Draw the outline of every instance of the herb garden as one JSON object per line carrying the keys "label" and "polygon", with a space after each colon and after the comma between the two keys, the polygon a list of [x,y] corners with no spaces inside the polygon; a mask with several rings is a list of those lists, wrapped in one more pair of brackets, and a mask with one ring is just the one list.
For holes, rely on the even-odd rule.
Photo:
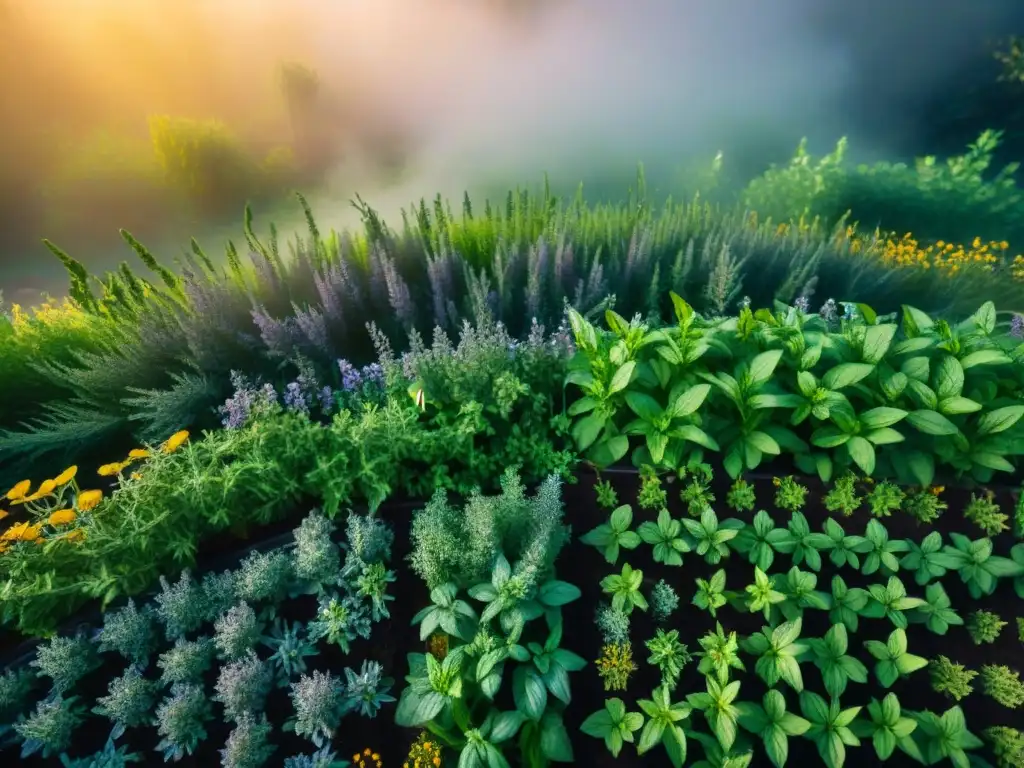
{"label": "herb garden", "polygon": [[1015,285],[982,259],[950,269],[894,262],[883,235],[862,234],[847,222],[780,225],[694,203],[651,207],[641,195],[622,208],[510,195],[504,210],[420,206],[396,232],[365,207],[366,233],[322,235],[307,207],[310,233],[282,255],[276,232],[262,239],[246,216],[247,268],[231,243],[222,269],[196,244],[175,273],[125,232],[126,241],[158,278],[151,283],[126,268],[99,281],[55,245],[71,274],[71,303],[4,320],[0,351],[24,397],[16,415],[2,399],[0,542],[0,751],[11,764],[97,768],[168,763],[199,766],[539,768],[553,763],[696,766],[1023,765],[1024,507],[1018,488],[1024,443],[1024,330]]}

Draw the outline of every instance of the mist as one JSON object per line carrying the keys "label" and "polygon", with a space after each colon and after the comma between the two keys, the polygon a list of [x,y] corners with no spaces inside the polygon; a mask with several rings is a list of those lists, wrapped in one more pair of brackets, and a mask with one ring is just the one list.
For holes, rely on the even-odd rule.
{"label": "mist", "polygon": [[[801,137],[808,136],[813,152],[826,152],[847,134],[855,160],[887,159],[927,151],[913,142],[920,127],[917,105],[971,62],[986,58],[996,38],[1024,28],[1024,10],[1016,0],[926,0],[835,2],[816,0],[282,0],[37,0],[0,4],[0,233],[0,288],[8,300],[27,301],[45,290],[61,295],[67,285],[59,264],[38,242],[49,236],[96,272],[131,256],[115,231],[123,225],[147,241],[159,258],[173,257],[196,235],[212,253],[240,228],[234,220],[186,219],[166,232],[167,215],[130,199],[115,202],[102,212],[100,232],[75,222],[56,224],[45,193],[32,209],[24,192],[36,189],[88,135],[113,130],[117,152],[146,152],[149,114],[221,119],[261,152],[291,140],[289,118],[275,79],[281,61],[296,61],[315,71],[334,105],[317,116],[334,150],[315,188],[304,188],[324,230],[357,223],[348,201],[357,191],[388,218],[420,197],[498,194],[515,185],[535,185],[546,172],[559,190],[584,188],[621,195],[639,161],[659,190],[685,186],[685,169],[706,167],[719,149],[730,172],[742,179],[788,157]],[[260,223],[273,219],[284,232],[300,224],[296,206],[256,206]],[[378,156],[380,137],[400,147],[401,170],[382,169]]]}

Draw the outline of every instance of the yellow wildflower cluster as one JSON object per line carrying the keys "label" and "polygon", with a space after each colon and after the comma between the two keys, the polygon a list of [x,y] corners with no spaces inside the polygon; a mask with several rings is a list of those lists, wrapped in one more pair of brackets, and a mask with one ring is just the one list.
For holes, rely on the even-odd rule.
{"label": "yellow wildflower cluster", "polygon": [[87,326],[90,318],[85,312],[70,300],[66,298],[59,304],[53,297],[48,297],[44,303],[26,310],[22,305],[15,303],[11,305],[11,322],[17,331],[25,331],[34,322],[50,326],[61,326],[66,328],[70,326],[83,328]]}
{"label": "yellow wildflower cluster", "polygon": [[365,748],[362,753],[357,753],[353,755],[352,763],[357,768],[382,768],[382,762],[379,753],[374,752],[369,748]]}
{"label": "yellow wildflower cluster", "polygon": [[[138,448],[131,450],[126,458],[119,462],[114,462],[102,465],[96,472],[101,476],[120,476],[126,468],[134,463],[151,457],[151,453],[148,449]],[[169,454],[176,451],[189,439],[189,433],[186,429],[175,433],[162,444],[159,449],[163,453]],[[140,475],[133,473],[132,478],[137,480]]]}
{"label": "yellow wildflower cluster", "polygon": [[[93,509],[102,498],[102,491],[96,490],[80,491],[75,480],[78,468],[73,466],[66,469],[55,478],[44,480],[32,494],[30,480],[24,480],[18,483],[2,496],[10,507],[23,506],[37,514],[36,522],[22,521],[9,526],[0,536],[0,552],[6,551],[13,542],[35,542],[42,543],[44,526],[49,526],[55,529],[67,528],[78,519],[78,514]],[[84,531],[77,529],[64,534],[63,539],[70,541],[81,541],[84,537]],[[10,512],[0,508],[0,519],[8,517]],[[66,501],[64,497],[69,492],[73,497]]]}
{"label": "yellow wildflower cluster", "polygon": [[597,660],[596,664],[600,677],[604,680],[605,691],[619,691],[626,690],[629,678],[638,669],[633,660],[631,643],[610,643],[603,646],[601,657]]}
{"label": "yellow wildflower cluster", "polygon": [[430,739],[430,735],[423,731],[411,746],[406,760],[403,764],[403,768],[440,768],[442,762],[440,745]]}

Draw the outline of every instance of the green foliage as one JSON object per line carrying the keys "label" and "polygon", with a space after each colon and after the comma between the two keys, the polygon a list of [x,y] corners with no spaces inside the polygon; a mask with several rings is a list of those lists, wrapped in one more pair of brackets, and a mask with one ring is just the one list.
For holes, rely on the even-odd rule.
{"label": "green foliage", "polygon": [[295,677],[305,673],[307,668],[305,658],[317,655],[316,645],[307,637],[305,624],[299,621],[288,623],[279,618],[274,623],[269,633],[261,638],[260,643],[273,651],[267,660],[274,674],[279,687],[287,687]]}
{"label": "green foliage", "polygon": [[181,573],[178,581],[172,585],[165,576],[160,577],[161,592],[155,597],[155,613],[163,624],[165,633],[170,641],[182,638],[198,629],[207,619],[208,612],[204,602],[201,588],[192,580],[190,572],[186,570]]}
{"label": "green foliage", "polygon": [[713,673],[721,684],[728,682],[730,668],[745,672],[745,666],[739,657],[738,653],[740,646],[739,639],[735,631],[730,631],[727,635],[722,627],[721,623],[716,622],[715,631],[702,636],[698,641],[702,650],[696,654],[700,659],[698,670],[701,674],[707,676]]}
{"label": "green foliage", "polygon": [[919,724],[913,735],[914,742],[919,748],[910,754],[921,763],[934,764],[946,759],[950,760],[957,768],[965,768],[971,763],[966,751],[980,749],[984,744],[976,735],[967,730],[964,714],[959,706],[954,706],[941,715],[928,711],[911,713],[913,717]]}
{"label": "green foliage", "polygon": [[744,527],[744,523],[738,519],[730,518],[720,521],[712,508],[706,507],[697,521],[688,518],[681,521],[690,540],[686,542],[690,549],[702,557],[710,565],[716,565],[729,555],[728,542],[732,541]]}
{"label": "green foliage", "polygon": [[661,673],[661,685],[666,687],[670,691],[674,690],[685,667],[692,659],[687,645],[679,642],[679,634],[678,630],[665,631],[659,628],[652,639],[646,641],[646,647],[651,653],[648,659],[648,663],[657,666]]}
{"label": "green foliage", "polygon": [[[596,611],[595,622],[602,637],[604,644],[622,644],[629,641],[630,619],[630,614],[609,605],[603,605]],[[678,597],[675,602],[678,603]]]}
{"label": "green foliage", "polygon": [[244,713],[259,714],[263,711],[265,700],[273,684],[273,672],[271,667],[260,659],[252,650],[245,655],[225,664],[220,669],[215,687],[216,695],[211,699],[222,704],[224,708],[224,719],[237,724]]}
{"label": "green foliage", "polygon": [[744,587],[747,594],[746,603],[749,612],[762,612],[766,621],[769,619],[773,606],[783,603],[786,599],[786,595],[774,589],[774,582],[773,578],[765,574],[759,567],[755,566],[755,582]]}
{"label": "green foliage", "polygon": [[38,753],[45,759],[65,751],[71,746],[74,733],[83,720],[84,708],[75,696],[66,698],[55,696],[46,699],[38,703],[34,711],[24,721],[14,723],[14,730],[22,740],[21,760]]}
{"label": "green foliage", "polygon": [[987,729],[983,732],[984,737],[990,744],[995,757],[998,768],[1014,768],[1024,763],[1024,735],[1020,730],[1003,726],[995,726]]}
{"label": "green foliage", "polygon": [[1018,577],[1024,575],[1024,562],[998,556],[993,554],[993,544],[991,539],[985,538],[972,541],[966,536],[954,532],[949,534],[953,546],[946,546],[943,551],[957,560],[956,568],[963,583],[967,585],[970,594],[975,600],[993,593],[1000,578]]}
{"label": "green foliage", "polygon": [[936,521],[949,506],[941,500],[938,495],[927,490],[922,490],[908,495],[903,504],[903,511],[908,514],[922,524],[930,524]]}
{"label": "green foliage", "polygon": [[867,590],[870,599],[859,615],[870,618],[888,618],[896,628],[905,629],[908,625],[908,619],[905,612],[921,608],[926,602],[920,598],[909,597],[904,585],[896,576],[889,578],[885,585],[876,584],[870,585]]}
{"label": "green foliage", "polygon": [[802,616],[805,609],[824,610],[830,610],[832,606],[831,596],[816,589],[817,585],[817,576],[813,573],[800,570],[797,566],[793,566],[786,574],[785,579],[780,582],[776,581],[776,586],[787,596],[787,600],[779,604],[782,613],[789,622]]}
{"label": "green foliage", "polygon": [[95,645],[82,634],[71,637],[56,635],[37,647],[35,659],[29,662],[30,666],[35,667],[39,676],[50,678],[52,682],[51,692],[55,694],[62,694],[71,690],[75,684],[89,673],[100,666],[100,662]]}
{"label": "green foliage", "polygon": [[823,502],[826,509],[831,512],[840,512],[845,516],[851,516],[860,506],[863,501],[857,494],[856,484],[857,480],[855,473],[848,472],[836,479],[832,487],[825,496]]}
{"label": "green foliage", "polygon": [[291,554],[291,568],[296,578],[309,584],[313,592],[322,591],[325,586],[335,578],[340,568],[340,557],[338,547],[330,540],[336,526],[316,509],[305,517],[298,528],[293,531],[295,546]]}
{"label": "green foliage", "polygon": [[114,724],[113,737],[118,738],[127,729],[151,724],[153,720],[153,712],[159,686],[156,682],[146,679],[138,667],[130,666],[122,676],[112,678],[108,688],[108,695],[97,699],[98,706],[93,708],[93,712],[106,717]]}
{"label": "green foliage", "polygon": [[908,542],[904,540],[890,540],[888,531],[882,523],[876,519],[871,519],[868,524],[865,533],[865,541],[861,547],[860,552],[866,555],[861,571],[865,575],[872,575],[880,570],[884,573],[891,574],[897,572],[900,567],[900,560],[898,556],[908,551],[910,547]]}
{"label": "green foliage", "polygon": [[216,620],[214,627],[214,643],[220,659],[227,661],[235,661],[240,659],[256,646],[262,634],[262,625],[255,612],[248,603],[242,602],[229,610]]}
{"label": "green foliage", "polygon": [[867,545],[865,537],[857,535],[848,535],[839,523],[828,517],[823,524],[823,532],[832,541],[829,550],[829,559],[836,568],[847,566],[856,569],[860,569],[860,561],[857,553]]}
{"label": "green foliage", "polygon": [[247,556],[240,564],[234,575],[235,592],[237,599],[253,605],[263,603],[277,603],[288,591],[293,579],[292,560],[284,551],[277,550],[270,552],[254,552]]}
{"label": "green foliage", "polygon": [[896,485],[888,481],[884,481],[875,485],[869,493],[866,498],[871,513],[875,518],[887,517],[900,508],[907,495]]}
{"label": "green foliage", "polygon": [[750,702],[740,702],[736,705],[739,711],[738,723],[741,727],[762,739],[767,757],[776,768],[783,768],[789,756],[789,738],[803,736],[812,725],[808,720],[786,710],[786,700],[779,690],[770,690],[763,696],[761,706]]}
{"label": "green foliage", "polygon": [[959,701],[972,693],[973,689],[972,682],[979,674],[961,664],[953,662],[946,656],[941,655],[929,662],[929,668],[932,688],[936,691]]}
{"label": "green foliage", "polygon": [[603,592],[612,596],[612,608],[623,612],[629,616],[635,607],[642,611],[648,611],[648,602],[639,589],[643,582],[643,571],[635,570],[627,563],[622,566],[621,574],[614,574],[604,577],[600,583]]}
{"label": "green foliage", "polygon": [[350,644],[358,638],[369,639],[371,628],[370,615],[365,602],[352,595],[344,595],[334,592],[329,592],[320,597],[316,618],[307,624],[309,638],[314,641],[322,639],[329,644],[336,645],[345,653],[350,653]]}
{"label": "green foliage", "polygon": [[641,480],[640,489],[637,497],[639,506],[644,509],[661,509],[667,505],[667,494],[662,485],[662,481],[653,467],[648,464],[640,466],[640,476]]}
{"label": "green foliage", "polygon": [[790,532],[786,529],[777,528],[773,519],[765,510],[759,510],[754,516],[751,524],[745,525],[734,540],[734,547],[737,551],[746,555],[750,563],[764,571],[768,571],[774,561],[776,551],[786,554],[780,545],[788,549],[788,544],[791,540]]}
{"label": "green foliage", "polygon": [[797,481],[791,475],[781,478],[774,478],[773,482],[777,488],[774,500],[775,506],[780,509],[788,511],[794,514],[798,513],[804,506],[808,489]]}
{"label": "green foliage", "polygon": [[362,717],[375,718],[384,704],[397,701],[389,692],[395,682],[392,678],[383,676],[383,666],[375,661],[364,660],[358,674],[352,668],[345,668],[344,708],[346,712],[358,712]]}
{"label": "green foliage", "polygon": [[597,501],[599,506],[610,511],[619,507],[617,493],[608,480],[596,482],[594,487],[597,495]]}
{"label": "green foliage", "polygon": [[845,624],[834,624],[822,638],[809,638],[804,641],[811,654],[813,662],[821,673],[826,692],[834,699],[839,699],[846,690],[849,681],[863,684],[867,682],[868,670],[859,660],[848,654],[848,634]]}
{"label": "green foliage", "polygon": [[144,665],[156,647],[158,639],[154,623],[152,609],[147,605],[141,610],[137,609],[134,600],[129,599],[126,605],[120,609],[104,614],[103,625],[97,636],[99,652],[116,652],[134,664]]}
{"label": "green foliage", "polygon": [[314,670],[311,676],[304,675],[290,686],[290,696],[292,701],[295,717],[285,725],[285,730],[293,731],[296,735],[310,739],[316,747],[321,748],[331,740],[342,716],[341,706],[343,700],[341,696],[342,684],[339,679],[329,673]]}
{"label": "green foliage", "polygon": [[639,699],[638,704],[647,717],[637,745],[637,754],[642,755],[659,745],[663,746],[674,768],[682,768],[686,760],[687,750],[686,736],[683,727],[679,723],[688,718],[692,710],[688,704],[672,702],[670,691],[662,685],[653,692],[651,699]]}
{"label": "green foliage", "polygon": [[692,517],[699,517],[703,510],[710,507],[715,500],[715,496],[712,492],[710,486],[711,477],[710,473],[688,472],[690,479],[680,492],[680,498],[687,506],[688,513]]}
{"label": "green foliage", "polygon": [[800,693],[800,706],[804,716],[810,723],[805,735],[814,742],[823,761],[828,768],[842,768],[846,758],[846,747],[856,747],[861,745],[851,726],[862,708],[859,706],[843,709],[838,699],[833,699],[827,704],[818,694],[808,691]]}
{"label": "green foliage", "polygon": [[674,588],[662,579],[657,582],[652,589],[651,593],[650,602],[652,610],[652,615],[656,622],[662,623],[666,621],[676,609],[679,604],[679,597]]}
{"label": "green foliage", "polygon": [[741,685],[738,680],[723,684],[711,676],[705,678],[706,692],[691,693],[687,695],[687,703],[695,710],[701,711],[710,728],[724,751],[730,751],[738,736],[740,708],[734,703],[739,693]]}
{"label": "green foliage", "polygon": [[794,565],[806,564],[811,570],[820,571],[822,563],[820,551],[830,549],[833,545],[833,539],[826,533],[812,532],[806,517],[801,511],[793,511],[784,535],[774,547],[778,552],[790,555]]}
{"label": "green foliage", "polygon": [[914,570],[915,581],[920,587],[942,577],[951,569],[957,569],[961,561],[944,550],[941,533],[934,531],[924,537],[920,544],[907,539],[908,552],[900,561],[900,567],[905,570]]}
{"label": "green foliage", "polygon": [[484,496],[478,492],[471,495],[463,509],[449,506],[444,490],[439,490],[425,508],[414,513],[412,528],[413,551],[411,557],[412,568],[432,589],[450,581],[463,588],[486,580],[490,577],[492,561],[502,551],[516,566],[516,573],[532,574],[530,587],[549,570],[569,535],[562,522],[563,512],[558,478],[553,476],[543,482],[533,498],[528,497],[516,471],[510,468],[502,476],[502,495]]}
{"label": "green foliage", "polygon": [[807,644],[799,642],[802,625],[801,619],[783,623],[774,628],[767,627],[745,639],[741,644],[743,650],[757,657],[755,672],[770,688],[781,680],[798,692],[803,691],[803,680],[798,659],[810,648]]}
{"label": "green foliage", "polygon": [[609,523],[602,523],[579,538],[583,543],[602,549],[607,562],[614,565],[617,561],[620,548],[631,550],[636,548],[641,543],[641,535],[629,529],[632,523],[632,508],[628,505],[622,505],[615,508],[611,513]]}
{"label": "green foliage", "polygon": [[605,701],[604,708],[588,716],[580,726],[582,732],[595,738],[602,738],[608,750],[614,758],[618,757],[625,743],[634,743],[634,733],[643,727],[644,717],[640,712],[627,712],[626,707],[622,700],[612,697]]}
{"label": "green foliage", "polygon": [[605,691],[625,691],[628,687],[628,683],[633,674],[638,668],[633,660],[632,646],[628,639],[626,642],[605,644],[602,648],[601,656],[595,663],[599,675],[602,679]]}
{"label": "green foliage", "polygon": [[972,639],[976,645],[995,642],[1007,624],[999,615],[986,610],[981,609],[971,613],[966,625]]}
{"label": "green foliage", "polygon": [[216,653],[216,646],[212,638],[201,637],[191,642],[180,637],[172,647],[158,657],[157,665],[162,671],[161,682],[166,685],[200,683],[206,673],[212,666]]}
{"label": "green foliage", "polygon": [[268,742],[273,728],[264,715],[258,717],[249,711],[240,715],[223,748],[219,751],[223,768],[260,768],[267,763],[276,748]]}
{"label": "green foliage", "polygon": [[872,700],[866,708],[871,721],[863,720],[855,721],[854,730],[860,738],[870,737],[879,760],[884,761],[889,760],[898,745],[913,749],[909,741],[911,735],[919,725],[913,718],[902,716],[901,705],[894,693],[889,693],[880,701]]}
{"label": "green foliage", "polygon": [[753,485],[752,485],[742,478],[737,478],[732,485],[726,497],[726,502],[729,507],[737,512],[746,512],[753,511],[756,505],[756,493]]}
{"label": "green foliage", "polygon": [[964,510],[964,517],[979,527],[986,535],[991,537],[1010,529],[1008,515],[1001,513],[999,505],[993,501],[994,494],[990,492],[979,497],[972,493],[970,501]]}
{"label": "green foliage", "polygon": [[682,565],[683,561],[682,554],[690,551],[690,547],[682,535],[683,524],[679,521],[671,518],[670,514],[666,508],[661,508],[656,522],[646,521],[639,526],[637,533],[640,539],[653,547],[653,558],[655,562],[667,565]]}
{"label": "green foliage", "polygon": [[889,688],[900,676],[907,676],[918,670],[925,668],[928,664],[928,659],[908,653],[907,638],[904,629],[896,628],[889,636],[885,643],[873,640],[864,641],[864,646],[877,661],[875,668],[875,675],[879,683],[885,688]]}
{"label": "green foliage", "polygon": [[850,588],[840,576],[835,575],[831,583],[831,601],[829,617],[833,624],[843,624],[848,631],[857,632],[859,625],[859,618],[864,612],[868,604],[870,597],[867,591],[858,587]]}
{"label": "green foliage", "polygon": [[915,623],[924,622],[929,630],[938,635],[945,635],[950,626],[962,626],[964,621],[955,610],[943,586],[939,582],[926,587],[924,601],[911,612],[910,620]]}
{"label": "green foliage", "polygon": [[1012,709],[1016,709],[1024,705],[1024,683],[1021,682],[1019,673],[1004,665],[990,665],[982,665],[981,672],[982,691],[1003,706]]}
{"label": "green foliage", "polygon": [[724,569],[720,569],[713,574],[710,580],[696,578],[697,590],[692,600],[692,604],[701,609],[709,612],[712,617],[716,616],[717,610],[725,605],[728,601],[730,593],[725,592],[726,576]]}
{"label": "green foliage", "polygon": [[202,686],[193,684],[176,683],[172,685],[170,695],[162,701],[155,711],[158,727],[158,735],[162,738],[155,749],[162,752],[165,762],[177,761],[193,753],[201,741],[207,737],[205,723],[212,719],[212,710]]}

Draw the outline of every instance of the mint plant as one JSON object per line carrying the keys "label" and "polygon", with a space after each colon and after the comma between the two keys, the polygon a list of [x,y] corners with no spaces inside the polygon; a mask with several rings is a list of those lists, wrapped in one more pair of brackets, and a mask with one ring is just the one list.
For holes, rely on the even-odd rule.
{"label": "mint plant", "polygon": [[870,618],[888,618],[896,628],[905,629],[908,625],[908,619],[905,612],[921,607],[924,603],[923,599],[908,596],[906,589],[901,580],[892,575],[884,586],[877,584],[869,585],[867,589],[869,600],[861,612],[862,616]]}
{"label": "mint plant", "polygon": [[797,692],[803,691],[803,679],[798,659],[808,650],[808,645],[799,641],[802,624],[801,618],[792,621],[788,621],[774,628],[766,627],[742,641],[740,645],[743,650],[756,657],[755,672],[769,687],[774,687],[781,679]]}
{"label": "mint plant", "polygon": [[783,552],[779,545],[790,540],[790,535],[787,529],[777,528],[771,516],[764,510],[759,510],[754,516],[752,523],[743,527],[733,541],[733,547],[739,552],[747,556],[748,561],[766,573],[774,562],[776,552]]}
{"label": "mint plant", "polygon": [[646,646],[651,654],[648,659],[648,663],[658,667],[661,673],[661,684],[671,691],[675,689],[679,678],[684,668],[692,659],[687,646],[679,641],[679,630],[666,631],[657,629],[654,637],[646,642]]}
{"label": "mint plant", "polygon": [[633,550],[640,544],[641,539],[637,532],[630,530],[633,517],[632,510],[629,505],[622,505],[615,508],[611,513],[609,522],[601,524],[585,534],[579,539],[583,543],[601,549],[607,562],[611,564],[616,564],[621,549]]}
{"label": "mint plant", "polygon": [[682,554],[690,551],[690,547],[681,535],[683,526],[680,521],[672,519],[667,509],[661,508],[656,522],[645,522],[640,525],[637,532],[642,540],[653,547],[653,558],[655,562],[677,566],[683,563]]}
{"label": "mint plant", "polygon": [[831,605],[829,617],[833,624],[842,623],[849,631],[856,632],[859,626],[859,618],[867,607],[870,597],[867,591],[858,587],[850,588],[839,575],[833,577],[831,584]]}
{"label": "mint plant", "polygon": [[738,721],[740,726],[761,739],[768,758],[776,768],[783,768],[787,761],[789,752],[789,739],[804,735],[812,725],[809,720],[787,711],[785,698],[781,692],[773,689],[765,692],[760,706],[751,702],[739,702],[735,705],[739,711]]}
{"label": "mint plant", "polygon": [[909,550],[909,545],[904,539],[890,540],[888,531],[883,524],[875,519],[868,521],[865,533],[865,541],[861,546],[859,551],[866,556],[861,571],[865,575],[875,574],[880,568],[887,576],[896,573],[900,567],[900,562],[898,557]]}
{"label": "mint plant", "polygon": [[857,553],[864,545],[866,540],[863,536],[855,535],[848,535],[840,524],[831,518],[827,518],[823,526],[824,535],[830,539],[831,543],[828,547],[822,547],[822,549],[829,549],[829,558],[833,565],[838,568],[848,566],[854,569],[860,569],[860,561]]}
{"label": "mint plant", "polygon": [[721,684],[728,682],[731,668],[745,672],[745,666],[738,654],[740,644],[736,631],[731,631],[726,635],[721,623],[717,622],[715,630],[704,635],[698,641],[703,650],[696,654],[700,661],[697,669],[701,674],[707,676],[713,673]]}
{"label": "mint plant", "polygon": [[642,755],[659,745],[663,746],[668,757],[674,768],[681,768],[685,764],[687,753],[686,735],[680,723],[688,718],[692,711],[690,705],[679,702],[672,702],[669,689],[663,686],[654,690],[651,699],[640,699],[638,704],[648,718],[643,727],[637,747],[638,754]]}
{"label": "mint plant", "polygon": [[925,536],[919,545],[911,540],[907,540],[908,552],[900,561],[900,567],[905,570],[910,570],[914,571],[915,582],[920,586],[924,586],[930,582],[943,577],[951,569],[956,569],[961,561],[957,558],[944,550],[941,532],[934,531]]}
{"label": "mint plant", "polygon": [[936,583],[926,586],[925,596],[922,604],[913,609],[909,617],[911,622],[918,623],[925,623],[930,632],[940,635],[945,635],[950,626],[962,626],[964,621],[952,606],[951,602],[941,583]]}
{"label": "mint plant", "polygon": [[871,738],[877,756],[880,761],[888,761],[899,744],[913,749],[910,736],[918,726],[918,722],[912,718],[903,716],[900,703],[894,693],[889,693],[880,702],[874,699],[866,706],[870,720],[862,719],[854,723],[853,729],[860,738]]}
{"label": "mint plant", "polygon": [[580,730],[591,737],[603,739],[608,750],[614,758],[618,757],[625,743],[634,743],[634,733],[642,728],[644,723],[644,715],[638,712],[628,712],[624,703],[621,699],[613,697],[605,701],[604,708],[588,716],[581,725]]}
{"label": "mint plant", "polygon": [[833,539],[826,534],[812,531],[805,515],[799,511],[794,511],[787,525],[785,538],[776,545],[775,549],[781,553],[791,555],[793,565],[800,565],[805,563],[808,568],[816,572],[820,571],[822,563],[820,552],[829,549],[833,546]]}
{"label": "mint plant", "polygon": [[420,624],[420,640],[424,641],[439,629],[447,634],[467,642],[471,641],[476,630],[478,617],[474,609],[466,602],[457,598],[458,590],[454,583],[449,582],[433,589],[430,593],[431,605],[420,610],[412,619],[412,625]]}
{"label": "mint plant", "polygon": [[981,749],[984,745],[982,740],[968,730],[962,709],[958,706],[953,706],[941,715],[928,711],[910,713],[919,725],[913,735],[914,742],[918,747],[917,752],[910,755],[920,762],[931,765],[948,759],[956,768],[966,768],[972,763],[966,752]]}
{"label": "mint plant", "polygon": [[774,589],[774,583],[773,578],[765,574],[759,567],[755,566],[755,583],[746,586],[744,590],[747,594],[746,605],[750,612],[761,612],[767,622],[773,606],[781,604],[787,599],[785,594]]}
{"label": "mint plant", "polygon": [[685,519],[682,522],[687,532],[693,541],[688,543],[693,551],[704,558],[705,562],[711,565],[716,565],[729,555],[728,542],[735,538],[744,525],[740,520],[730,518],[719,522],[717,515],[711,508],[706,508],[702,513],[699,520]]}
{"label": "mint plant", "polygon": [[809,691],[805,691],[800,694],[800,705],[803,715],[811,723],[805,735],[814,742],[823,761],[827,768],[842,768],[846,758],[846,747],[860,747],[860,742],[851,727],[862,707],[858,706],[843,709],[838,699],[833,699],[827,704],[819,695]]}
{"label": "mint plant", "polygon": [[725,606],[728,600],[725,590],[726,582],[726,574],[723,568],[713,574],[710,580],[696,578],[697,590],[691,603],[700,609],[708,612],[711,616],[715,618],[718,608]]}
{"label": "mint plant", "polygon": [[627,563],[622,566],[621,574],[613,574],[605,577],[600,583],[604,593],[611,595],[613,608],[630,615],[635,607],[642,611],[647,612],[648,604],[640,589],[643,582],[643,571],[635,570]]}
{"label": "mint plant", "polygon": [[779,604],[781,612],[789,622],[802,616],[805,609],[822,610],[828,610],[832,607],[830,595],[816,589],[817,583],[817,574],[800,570],[797,566],[793,566],[786,574],[785,578],[780,582],[776,580],[776,586],[787,596],[787,600]]}
{"label": "mint plant", "polygon": [[864,641],[864,646],[877,661],[874,669],[877,680],[885,688],[891,687],[899,677],[908,675],[927,666],[929,660],[909,653],[906,634],[902,628],[893,629],[885,643],[873,640]]}
{"label": "mint plant", "polygon": [[737,737],[739,728],[738,722],[740,711],[735,702],[741,687],[740,680],[722,684],[713,676],[705,677],[706,691],[688,694],[687,702],[693,710],[701,711],[710,728],[723,750],[730,751]]}
{"label": "mint plant", "polygon": [[864,664],[848,653],[848,636],[845,624],[834,624],[822,638],[810,638],[805,640],[814,664],[820,671],[826,692],[834,699],[839,699],[846,690],[849,681],[863,684],[867,682],[868,671]]}

